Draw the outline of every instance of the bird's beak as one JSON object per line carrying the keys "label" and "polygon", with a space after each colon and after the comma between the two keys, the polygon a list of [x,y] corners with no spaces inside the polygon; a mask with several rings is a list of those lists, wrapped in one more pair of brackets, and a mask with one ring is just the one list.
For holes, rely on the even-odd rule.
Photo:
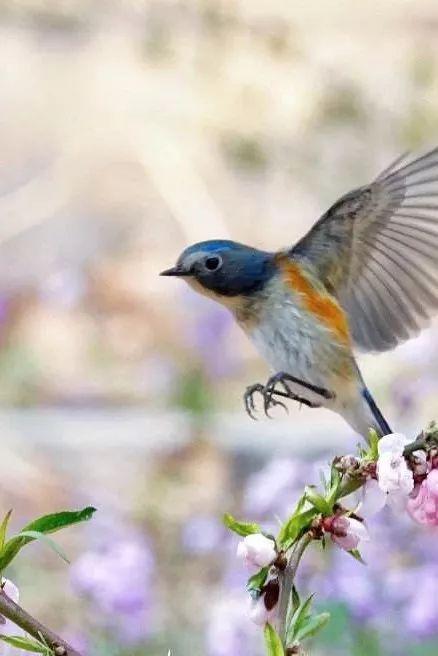
{"label": "bird's beak", "polygon": [[178,266],[174,266],[174,267],[164,270],[158,275],[165,276],[186,276],[190,275],[190,273],[182,268]]}

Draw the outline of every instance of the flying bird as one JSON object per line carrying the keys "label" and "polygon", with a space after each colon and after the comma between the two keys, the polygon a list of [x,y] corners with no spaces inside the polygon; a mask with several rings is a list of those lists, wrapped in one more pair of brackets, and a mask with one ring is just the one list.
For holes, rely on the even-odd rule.
{"label": "flying bird", "polygon": [[263,396],[265,413],[288,397],[312,407],[326,407],[338,413],[359,433],[367,437],[371,428],[381,436],[392,432],[365,384],[354,355],[355,351],[378,352],[389,350],[418,333],[438,308],[438,147],[411,162],[406,154],[400,157],[372,182],[341,197],[294,246],[271,252],[227,240],[204,241],[185,248],[174,266],[160,275],[181,277],[195,290],[214,299],[229,309],[275,374],[264,384],[258,383],[247,388],[244,397],[247,411],[252,416],[255,410],[254,395],[259,392]]}

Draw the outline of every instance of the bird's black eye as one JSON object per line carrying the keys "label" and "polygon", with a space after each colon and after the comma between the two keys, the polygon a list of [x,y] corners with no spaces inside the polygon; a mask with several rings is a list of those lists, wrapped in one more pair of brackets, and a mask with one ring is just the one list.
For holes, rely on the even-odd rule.
{"label": "bird's black eye", "polygon": [[206,258],[204,263],[206,268],[210,271],[215,271],[221,267],[222,263],[222,259],[221,257],[217,255],[213,255]]}

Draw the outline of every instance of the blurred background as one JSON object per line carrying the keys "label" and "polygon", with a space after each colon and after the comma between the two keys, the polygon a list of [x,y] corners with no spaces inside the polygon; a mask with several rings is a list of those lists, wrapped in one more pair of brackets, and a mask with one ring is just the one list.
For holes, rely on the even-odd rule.
{"label": "blurred background", "polygon": [[[303,482],[318,481],[318,468],[332,456],[353,449],[358,438],[335,414],[291,407],[289,415],[252,423],[243,411],[241,397],[246,384],[265,379],[269,372],[226,312],[176,281],[157,277],[188,243],[212,237],[227,237],[271,249],[293,243],[339,195],[370,180],[401,152],[438,144],[438,7],[435,0],[347,2],[272,0],[5,0],[0,3],[0,509],[15,508],[11,526],[16,529],[38,514],[92,504],[100,510],[92,522],[59,537],[73,564],[68,568],[40,545],[29,546],[9,574],[21,590],[22,604],[89,654],[112,656],[159,655],[252,656],[262,655],[261,633],[246,620],[245,572],[234,561],[236,542],[220,525],[223,511],[271,524],[291,510]],[[314,654],[368,656],[433,655],[438,651],[438,535],[389,515],[374,521],[366,568],[342,552],[313,550],[306,556],[300,586],[319,593],[319,605],[331,611],[333,620],[314,647]],[[434,327],[392,353],[360,359],[366,380],[393,427],[412,436],[438,413],[438,329]]]}

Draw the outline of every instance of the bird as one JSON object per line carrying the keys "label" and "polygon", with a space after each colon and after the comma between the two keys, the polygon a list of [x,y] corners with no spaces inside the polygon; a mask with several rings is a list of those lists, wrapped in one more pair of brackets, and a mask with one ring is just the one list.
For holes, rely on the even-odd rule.
{"label": "bird", "polygon": [[313,408],[324,407],[340,414],[356,432],[369,439],[371,429],[380,437],[392,431],[365,383],[356,359],[357,352],[384,352],[418,334],[428,323],[438,308],[438,147],[416,158],[406,153],[399,157],[370,183],[347,193],[334,203],[296,244],[276,251],[268,251],[226,239],[202,241],[185,248],[174,265],[160,275],[180,277],[198,292],[211,298],[228,308],[273,372],[266,384],[258,383],[247,387],[244,396],[246,411],[254,418],[256,393],[262,395],[265,413],[289,398]]}

